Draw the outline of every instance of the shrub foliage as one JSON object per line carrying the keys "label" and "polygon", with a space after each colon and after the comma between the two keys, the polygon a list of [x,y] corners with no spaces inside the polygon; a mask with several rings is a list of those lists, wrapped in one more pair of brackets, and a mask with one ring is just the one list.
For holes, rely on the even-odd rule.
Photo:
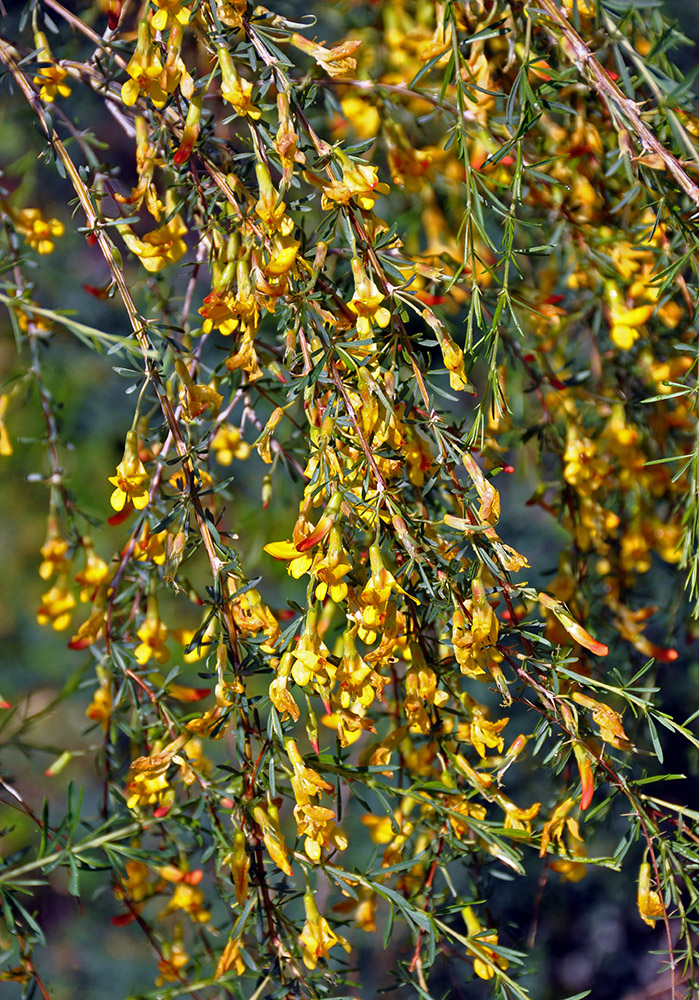
{"label": "shrub foliage", "polygon": [[[3,797],[33,822],[25,844],[0,867],[6,950],[3,977],[50,996],[50,979],[36,970],[44,941],[32,895],[62,867],[77,897],[90,871],[108,892],[104,919],[146,935],[155,960],[142,997],[326,998],[362,995],[356,964],[372,935],[392,954],[388,991],[408,984],[417,996],[528,997],[532,912],[546,906],[548,886],[631,868],[637,885],[637,921],[663,929],[672,996],[688,995],[695,977],[697,814],[660,786],[667,744],[686,769],[698,744],[689,699],[673,715],[664,698],[666,680],[690,668],[685,636],[698,588],[696,295],[699,132],[688,84],[668,57],[681,38],[653,3],[618,0],[412,0],[264,7],[236,0],[106,0],[71,11],[56,0],[35,0],[0,42],[4,93],[22,127],[40,131],[44,150],[32,201],[8,179],[2,195],[1,297],[17,346],[0,398],[0,453],[14,463],[44,447],[44,468],[27,490],[47,489],[47,534],[36,543],[45,588],[36,617],[74,651],[77,687],[90,687],[87,735],[70,732],[49,774],[70,776],[75,749],[94,758],[102,791],[82,807],[73,790],[61,814],[40,805],[28,784],[3,782]],[[98,354],[106,382],[113,371],[131,414],[116,429],[124,444],[115,468],[92,468],[100,505],[81,495],[66,470],[87,443],[64,439],[55,379],[72,340]],[[64,241],[104,279],[86,288],[110,332],[67,308],[83,279],[68,258],[61,289],[45,277]],[[34,717],[5,705],[6,730],[36,762]],[[38,444],[21,438],[34,413],[44,422]],[[246,537],[239,514],[253,505],[255,538]],[[460,992],[470,977],[481,992]]]}

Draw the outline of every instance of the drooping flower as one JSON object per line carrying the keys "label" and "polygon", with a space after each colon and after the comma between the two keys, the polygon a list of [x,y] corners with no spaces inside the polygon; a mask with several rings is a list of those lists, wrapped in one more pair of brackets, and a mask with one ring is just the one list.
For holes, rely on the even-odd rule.
{"label": "drooping flower", "polygon": [[188,914],[195,923],[207,923],[210,919],[211,915],[204,905],[204,892],[197,887],[203,875],[202,869],[191,871],[183,871],[171,865],[166,865],[159,869],[159,875],[167,881],[175,884],[173,895],[161,913],[159,919],[163,919],[171,913],[181,910]]}
{"label": "drooping flower", "polygon": [[71,87],[64,81],[68,74],[66,69],[56,64],[55,60],[51,52],[48,41],[44,32],[38,30],[34,35],[34,43],[37,50],[37,58],[40,68],[38,73],[33,79],[34,84],[40,87],[40,99],[49,103],[53,102],[57,96],[68,97],[71,93]]}
{"label": "drooping flower", "polygon": [[154,5],[157,9],[151,20],[152,29],[156,31],[164,31],[174,20],[183,26],[188,24],[192,15],[187,5],[187,0],[153,0]]}
{"label": "drooping flower", "polygon": [[175,367],[181,386],[179,397],[182,406],[184,419],[188,422],[204,414],[207,409],[214,414],[218,411],[223,400],[223,396],[210,385],[195,383],[184,361],[178,359],[175,363]]}
{"label": "drooping flower", "polygon": [[114,484],[115,488],[110,498],[111,507],[117,511],[121,511],[128,500],[138,510],[143,510],[149,503],[149,491],[146,484],[149,478],[148,474],[139,457],[138,450],[138,438],[136,430],[130,430],[126,437],[124,455],[116,470],[116,475],[108,478],[110,483]]}
{"label": "drooping flower", "polygon": [[13,449],[5,421],[5,416],[10,400],[9,394],[0,394],[0,456],[7,457],[13,453]]}
{"label": "drooping flower", "polygon": [[381,305],[385,297],[379,290],[375,283],[368,277],[361,262],[356,256],[350,261],[355,282],[355,291],[351,300],[348,304],[348,308],[358,317],[356,323],[358,335],[365,338],[371,334],[373,323],[382,328],[388,327],[391,319],[391,313],[386,307]]}
{"label": "drooping flower", "polygon": [[340,944],[348,953],[352,948],[344,937],[336,934],[330,927],[327,921],[319,912],[315,902],[314,894],[309,891],[304,894],[304,904],[306,915],[306,920],[299,939],[303,949],[302,956],[303,961],[307,968],[311,970],[315,969],[319,958],[324,958],[336,944]]}
{"label": "drooping flower", "polygon": [[237,829],[234,835],[234,848],[223,859],[223,863],[230,865],[232,879],[235,891],[237,904],[241,905],[247,900],[250,864],[250,858],[247,852],[247,839],[242,829]]}
{"label": "drooping flower", "polygon": [[99,723],[104,730],[108,728],[112,710],[112,701],[111,686],[109,681],[106,677],[101,680],[99,685],[94,692],[92,700],[85,713],[88,719]]}
{"label": "drooping flower", "polygon": [[228,49],[220,47],[217,54],[221,71],[221,95],[224,101],[232,105],[236,113],[241,116],[246,116],[254,120],[261,118],[261,111],[253,104],[251,99],[253,87],[253,83],[240,77]]}
{"label": "drooping flower", "polygon": [[290,38],[291,44],[312,57],[321,68],[331,77],[337,77],[346,75],[357,68],[357,61],[353,56],[354,52],[361,46],[362,40],[347,40],[329,48],[319,43],[308,39],[297,33],[293,33]]}
{"label": "drooping flower", "polygon": [[342,150],[336,150],[335,154],[342,170],[342,178],[322,183],[321,207],[327,210],[336,205],[347,205],[354,198],[361,209],[368,211],[372,209],[379,195],[389,194],[390,186],[378,180],[378,168],[369,164],[352,162]]}
{"label": "drooping flower", "polygon": [[147,233],[141,238],[135,235],[128,226],[122,225],[118,227],[128,249],[138,257],[144,268],[151,273],[159,272],[169,263],[176,263],[187,251],[187,245],[183,237],[188,230],[180,214],[175,214],[167,223]]}
{"label": "drooping flower", "polygon": [[160,663],[164,663],[169,659],[170,653],[165,645],[168,635],[168,630],[165,624],[161,621],[156,597],[152,595],[148,598],[146,615],[136,634],[141,641],[133,653],[141,667],[148,663],[150,659],[154,658]]}
{"label": "drooping flower", "polygon": [[63,576],[59,576],[57,583],[42,595],[40,607],[37,612],[37,622],[41,625],[50,624],[55,631],[62,631],[69,626],[72,616],[72,612],[76,603],[74,595],[69,588],[67,578]]}
{"label": "drooping flower", "polygon": [[83,603],[94,599],[95,593],[100,584],[105,580],[109,572],[108,565],[95,551],[92,541],[88,535],[82,539],[86,563],[84,569],[76,573],[74,577],[75,582],[80,586],[80,599]]}
{"label": "drooping flower", "polygon": [[122,85],[121,96],[124,103],[129,108],[136,103],[141,93],[150,97],[155,107],[160,108],[164,107],[168,96],[159,82],[159,78],[163,70],[163,66],[159,56],[156,52],[152,43],[150,24],[147,18],[139,22],[137,45],[131,58],[125,69],[130,78]]}
{"label": "drooping flower", "polygon": [[240,430],[232,424],[224,423],[219,426],[211,441],[210,446],[219,464],[226,466],[232,464],[234,458],[241,460],[248,459],[250,452],[250,445],[244,441]]}
{"label": "drooping flower", "polygon": [[486,980],[492,979],[495,975],[497,968],[505,970],[509,967],[509,960],[495,951],[487,945],[498,945],[498,935],[496,931],[486,933],[471,906],[467,906],[461,911],[468,930],[469,943],[468,950],[473,958],[474,971],[479,978]]}
{"label": "drooping flower", "polygon": [[289,860],[288,851],[280,825],[277,807],[270,801],[265,809],[261,806],[254,807],[253,814],[255,820],[260,827],[265,845],[270,856],[277,866],[289,877],[293,874]]}
{"label": "drooping flower", "polygon": [[47,523],[47,536],[40,550],[42,561],[39,568],[39,576],[44,580],[48,580],[56,573],[63,575],[70,572],[71,560],[67,558],[68,546],[68,541],[61,536],[58,522],[54,516],[49,515]]}
{"label": "drooping flower", "polygon": [[651,888],[651,868],[649,862],[643,862],[640,867],[638,880],[637,903],[640,917],[647,925],[654,927],[657,919],[662,918],[664,914],[663,900],[657,890]]}
{"label": "drooping flower", "polygon": [[12,208],[4,202],[0,202],[0,206],[10,217],[16,229],[24,238],[28,245],[41,255],[51,254],[55,248],[54,240],[64,234],[65,228],[62,222],[55,218],[45,219],[39,208],[27,208],[16,210]]}

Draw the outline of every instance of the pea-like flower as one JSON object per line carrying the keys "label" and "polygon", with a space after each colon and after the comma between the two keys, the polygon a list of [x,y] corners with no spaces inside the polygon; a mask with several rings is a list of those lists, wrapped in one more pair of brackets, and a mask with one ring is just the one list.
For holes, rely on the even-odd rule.
{"label": "pea-like flower", "polygon": [[71,87],[64,81],[68,74],[66,69],[56,64],[50,49],[45,33],[38,30],[33,37],[37,51],[37,58],[40,65],[39,71],[33,79],[34,84],[40,87],[40,99],[49,103],[53,102],[57,96],[68,97],[71,93]]}
{"label": "pea-like flower", "polygon": [[315,969],[319,958],[324,958],[333,946],[339,944],[348,952],[352,949],[345,938],[334,933],[327,921],[318,911],[313,893],[309,891],[304,896],[304,905],[306,913],[306,920],[299,939],[303,949],[302,955],[303,961],[307,968],[311,970]]}
{"label": "pea-like flower", "polygon": [[127,433],[124,455],[116,470],[116,475],[109,478],[109,482],[113,483],[115,488],[110,498],[111,507],[117,511],[121,511],[128,500],[138,510],[143,510],[149,503],[149,493],[147,485],[148,474],[138,455],[138,443],[136,431],[132,430]]}
{"label": "pea-like flower", "polygon": [[390,324],[391,314],[387,308],[381,305],[385,297],[380,291],[374,282],[368,277],[360,260],[356,257],[351,259],[351,265],[355,281],[355,292],[348,306],[349,310],[358,317],[356,323],[357,331],[362,338],[371,335],[373,323],[384,329]]}

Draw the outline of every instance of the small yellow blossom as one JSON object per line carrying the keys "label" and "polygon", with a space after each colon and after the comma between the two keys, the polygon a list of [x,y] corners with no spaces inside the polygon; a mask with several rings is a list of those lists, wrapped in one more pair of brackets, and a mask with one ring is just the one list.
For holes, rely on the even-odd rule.
{"label": "small yellow blossom", "polygon": [[304,894],[304,905],[306,913],[306,920],[299,939],[303,949],[302,955],[303,961],[307,968],[311,970],[316,968],[318,959],[325,957],[334,945],[339,944],[348,952],[352,949],[345,938],[334,933],[326,920],[318,911],[313,893],[309,891]]}
{"label": "small yellow blossom", "polygon": [[388,194],[390,190],[389,186],[378,179],[378,168],[366,163],[357,163],[350,160],[342,150],[336,150],[336,156],[342,169],[342,178],[322,183],[321,207],[326,210],[338,205],[348,205],[354,197],[360,208],[368,211],[372,209],[378,196]]}
{"label": "small yellow blossom", "polygon": [[629,307],[625,305],[622,294],[616,285],[608,283],[606,289],[610,320],[610,336],[615,345],[623,350],[630,350],[641,334],[640,328],[650,319],[656,306],[649,304]]}
{"label": "small yellow blossom", "polygon": [[85,713],[88,719],[95,722],[99,722],[103,729],[107,730],[112,709],[112,703],[111,688],[108,680],[103,680],[94,692],[92,700]]}
{"label": "small yellow blossom", "polygon": [[62,631],[69,626],[72,616],[72,612],[76,602],[72,592],[68,587],[67,579],[61,576],[53,587],[42,595],[41,604],[37,612],[37,622],[41,625],[50,624],[55,631]]}
{"label": "small yellow blossom", "polygon": [[329,49],[323,45],[307,39],[298,33],[291,34],[290,41],[294,46],[312,57],[331,78],[346,75],[357,68],[357,61],[353,56],[354,52],[362,45],[361,40],[348,40],[338,44]]}
{"label": "small yellow blossom", "polygon": [[45,219],[40,209],[36,208],[24,208],[26,209],[7,211],[13,221],[18,232],[23,236],[27,243],[41,255],[51,254],[55,248],[54,240],[64,234],[65,228],[62,222],[56,218]]}
{"label": "small yellow blossom", "polygon": [[371,334],[373,323],[384,329],[390,324],[391,314],[387,308],[381,305],[385,297],[379,290],[375,283],[368,277],[360,260],[355,257],[350,260],[355,282],[355,291],[351,300],[348,304],[348,308],[358,317],[356,323],[358,335],[365,338]]}
{"label": "small yellow blossom", "polygon": [[58,523],[53,516],[49,516],[47,527],[47,537],[40,550],[42,561],[39,568],[39,576],[44,580],[49,580],[55,573],[62,574],[69,573],[71,566],[71,561],[67,558],[68,542],[60,535]]}
{"label": "small yellow blossom", "polygon": [[181,386],[179,397],[183,412],[184,419],[189,422],[203,414],[208,409],[215,414],[219,409],[223,400],[222,395],[210,385],[195,384],[184,361],[178,359],[175,363],[175,367]]}
{"label": "small yellow blossom", "polygon": [[242,936],[238,935],[236,938],[231,937],[226,944],[220,957],[214,975],[214,980],[218,979],[232,968],[238,975],[242,975],[246,970],[246,966],[240,953],[242,945]]}
{"label": "small yellow blossom", "polygon": [[170,914],[181,910],[188,914],[195,923],[206,923],[210,920],[211,914],[204,906],[204,892],[197,887],[197,882],[201,880],[202,871],[184,872],[171,866],[166,866],[159,869],[159,874],[167,881],[176,883],[172,897],[160,915],[159,919],[163,919]]}
{"label": "small yellow blossom", "polygon": [[134,654],[141,667],[148,663],[150,659],[154,658],[160,663],[166,662],[169,658],[170,654],[165,645],[168,635],[168,630],[165,624],[160,620],[157,601],[153,595],[148,598],[147,612],[143,622],[137,630],[137,635],[141,642],[136,648]]}
{"label": "small yellow blossom", "polygon": [[495,951],[487,945],[498,945],[498,936],[497,932],[484,933],[482,926],[471,906],[467,906],[461,911],[468,930],[469,942],[468,950],[473,959],[474,971],[479,978],[486,980],[492,979],[496,973],[496,968],[506,970],[509,965],[509,960]]}
{"label": "small yellow blossom", "polygon": [[226,466],[232,464],[234,458],[241,460],[248,459],[250,452],[250,445],[243,440],[240,430],[232,424],[224,423],[219,426],[211,441],[210,446],[219,464]]}
{"label": "small yellow blossom", "polygon": [[126,69],[130,79],[123,84],[121,91],[122,100],[127,107],[134,106],[141,93],[150,97],[155,107],[160,108],[164,107],[168,96],[158,80],[163,70],[163,65],[153,46],[149,21],[145,19],[139,23],[137,45]]}
{"label": "small yellow blossom", "polygon": [[83,603],[94,599],[95,592],[99,586],[106,578],[109,572],[107,563],[96,554],[90,538],[86,536],[83,540],[86,564],[84,569],[75,574],[74,579],[80,588],[80,599]]}
{"label": "small yellow blossom", "polygon": [[40,65],[39,73],[33,79],[34,84],[40,87],[40,99],[49,103],[53,102],[57,96],[68,97],[71,93],[71,87],[64,82],[68,74],[66,69],[56,64],[50,49],[45,33],[41,31],[36,31],[34,37],[34,41],[37,52],[37,59]]}
{"label": "small yellow blossom", "polygon": [[253,84],[240,76],[228,50],[221,46],[217,53],[222,76],[221,83],[221,95],[224,101],[232,105],[236,113],[241,116],[246,116],[253,120],[258,120],[261,116],[261,111],[253,104],[251,99]]}
{"label": "small yellow blossom", "polygon": [[276,671],[276,677],[269,685],[269,697],[278,712],[283,716],[287,713],[295,721],[299,720],[300,711],[288,688],[293,660],[292,652],[286,652],[282,657]]}
{"label": "small yellow blossom", "polygon": [[224,857],[223,863],[230,865],[232,879],[235,890],[237,904],[241,905],[246,901],[248,893],[250,858],[247,852],[247,839],[244,832],[239,829],[234,833],[234,849]]}
{"label": "small yellow blossom", "polygon": [[165,224],[147,233],[141,238],[137,237],[128,226],[119,226],[122,237],[128,249],[138,257],[142,265],[148,272],[155,273],[165,268],[167,264],[176,262],[187,252],[187,246],[183,237],[187,232],[187,228],[181,216],[177,213]]}
{"label": "small yellow blossom", "polygon": [[160,975],[156,980],[156,986],[161,986],[168,982],[175,982],[182,979],[181,970],[189,963],[189,956],[184,946],[181,929],[176,934],[171,945],[166,945],[163,950],[164,956],[158,963],[158,968]]}
{"label": "small yellow blossom", "polygon": [[278,812],[274,804],[269,802],[266,809],[261,806],[256,806],[253,810],[254,819],[260,827],[265,845],[270,856],[277,866],[288,876],[293,874],[289,860],[287,846],[280,826]]}
{"label": "small yellow blossom", "polygon": [[164,31],[174,20],[183,26],[188,24],[192,15],[188,8],[186,0],[153,0],[155,8],[158,8],[151,20],[151,27],[156,31]]}
{"label": "small yellow blossom", "polygon": [[128,500],[138,510],[143,510],[149,503],[149,491],[146,484],[149,477],[138,455],[138,440],[136,431],[130,430],[127,434],[124,455],[116,470],[116,475],[108,479],[115,487],[110,499],[110,504],[114,510],[121,511]]}
{"label": "small yellow blossom", "polygon": [[13,452],[12,444],[7,429],[5,422],[5,416],[10,400],[9,394],[0,394],[0,456],[5,457],[10,456]]}
{"label": "small yellow blossom", "polygon": [[638,882],[637,903],[640,916],[647,925],[654,927],[657,919],[662,918],[665,912],[662,899],[657,890],[651,888],[651,868],[649,862],[643,862],[640,867]]}

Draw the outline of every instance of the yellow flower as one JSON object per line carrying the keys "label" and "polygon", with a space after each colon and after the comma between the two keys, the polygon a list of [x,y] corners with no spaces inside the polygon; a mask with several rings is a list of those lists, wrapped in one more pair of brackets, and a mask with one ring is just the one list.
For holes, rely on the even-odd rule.
{"label": "yellow flower", "polygon": [[286,748],[294,773],[291,779],[294,795],[298,805],[307,805],[312,796],[318,796],[322,791],[333,792],[333,786],[320,777],[317,773],[305,765],[296,744],[292,738],[286,741]]}
{"label": "yellow flower", "polygon": [[42,561],[39,568],[39,576],[44,580],[48,580],[56,573],[63,575],[69,572],[71,567],[71,561],[67,558],[68,542],[60,536],[58,523],[54,517],[48,516],[47,537],[40,550]]}
{"label": "yellow flower", "polygon": [[158,968],[160,975],[156,980],[156,986],[161,986],[168,982],[175,982],[181,979],[181,971],[189,961],[189,956],[185,949],[182,939],[182,932],[180,928],[176,934],[171,946],[166,944],[163,950],[164,956],[158,963]]}
{"label": "yellow flower", "polygon": [[469,734],[471,742],[481,758],[486,757],[485,748],[495,748],[500,754],[504,748],[504,740],[500,733],[510,720],[506,717],[495,722],[487,720],[480,709],[474,708],[472,712]]}
{"label": "yellow flower", "polygon": [[134,654],[139,664],[143,667],[153,657],[160,663],[165,663],[169,658],[169,652],[165,645],[168,635],[168,629],[160,619],[157,601],[154,596],[148,597],[147,612],[143,622],[137,631],[137,635],[141,642],[136,648]]}
{"label": "yellow flower", "polygon": [[255,211],[257,215],[267,226],[271,234],[278,230],[284,235],[288,235],[293,230],[293,222],[286,214],[286,203],[280,199],[279,194],[273,185],[269,171],[264,163],[256,162],[256,173],[260,192],[259,198],[255,206]]}
{"label": "yellow flower", "polygon": [[6,426],[4,418],[10,401],[10,394],[0,394],[0,456],[7,457],[13,453],[13,449]]}
{"label": "yellow flower", "polygon": [[74,650],[82,650],[97,642],[105,627],[106,621],[106,616],[104,605],[106,596],[103,592],[101,599],[98,602],[98,606],[95,606],[89,618],[79,626],[78,631],[71,639],[67,646]]}
{"label": "yellow flower", "polygon": [[145,863],[131,859],[126,862],[126,878],[122,880],[122,885],[115,887],[114,894],[117,899],[126,899],[133,903],[141,903],[155,892],[155,884],[150,881],[150,870]]}
{"label": "yellow flower", "polygon": [[[369,627],[373,627],[379,623],[383,611],[391,593],[396,592],[407,595],[405,590],[398,584],[393,575],[384,564],[379,545],[375,542],[369,549],[371,574],[367,583],[360,594],[360,600],[363,607],[363,623]],[[410,598],[418,603],[415,598]]]}
{"label": "yellow flower", "polygon": [[391,312],[381,304],[385,298],[376,285],[367,275],[360,260],[355,257],[350,260],[355,282],[355,292],[347,307],[358,317],[356,324],[358,334],[362,337],[370,336],[373,323],[382,328],[388,327],[391,319]]}
{"label": "yellow flower", "polygon": [[210,385],[195,384],[184,361],[178,359],[175,363],[176,372],[181,383],[179,398],[182,406],[184,419],[189,422],[200,416],[209,408],[215,413],[219,410],[224,397]]}
{"label": "yellow flower", "polygon": [[540,852],[540,857],[544,856],[551,841],[555,841],[558,845],[560,850],[565,854],[565,847],[563,843],[563,834],[566,830],[569,836],[578,841],[582,842],[577,821],[568,815],[576,804],[577,799],[570,797],[557,806],[550,819],[545,823],[542,833]]}
{"label": "yellow flower", "polygon": [[509,967],[509,961],[486,945],[490,944],[498,946],[498,935],[495,931],[485,934],[481,925],[472,907],[468,906],[462,910],[462,915],[467,926],[469,939],[473,942],[468,947],[468,951],[472,955],[474,964],[474,971],[478,977],[487,980],[492,979],[495,974],[495,967],[505,970]]}
{"label": "yellow flower", "polygon": [[237,975],[242,975],[247,969],[240,953],[242,942],[242,937],[240,935],[235,938],[231,937],[226,944],[218,962],[214,975],[215,980],[219,978],[233,968]]}
{"label": "yellow flower", "polygon": [[629,350],[640,336],[640,329],[652,316],[655,306],[650,304],[627,308],[623,300],[622,294],[614,284],[608,283],[606,288],[610,319],[610,336],[615,345],[624,350]]}
{"label": "yellow flower", "polygon": [[290,674],[293,661],[293,656],[291,652],[286,652],[282,657],[277,668],[277,676],[269,685],[269,697],[278,712],[283,716],[286,712],[294,721],[298,721],[300,711],[293,697],[288,689]]}
{"label": "yellow flower", "polygon": [[280,869],[289,877],[293,874],[288,856],[288,851],[279,822],[278,811],[271,801],[265,810],[262,806],[254,806],[253,813],[254,819],[260,827],[265,845],[270,856]]}
{"label": "yellow flower", "polygon": [[244,831],[238,829],[234,835],[234,846],[232,851],[223,858],[223,863],[230,865],[232,879],[235,890],[237,904],[241,905],[247,900],[248,891],[250,860],[246,847],[247,841]]}
{"label": "yellow flower", "polygon": [[231,424],[225,423],[219,426],[211,441],[210,446],[214,453],[217,461],[222,465],[227,466],[231,464],[234,458],[242,460],[247,459],[250,453],[250,445],[242,439],[241,431]]}
{"label": "yellow flower", "polygon": [[106,578],[108,574],[108,564],[96,554],[90,538],[86,535],[83,539],[83,545],[85,549],[86,564],[84,569],[75,574],[74,580],[81,587],[80,599],[83,603],[93,599],[97,588]]}
{"label": "yellow flower", "polygon": [[63,235],[65,231],[64,224],[57,219],[44,219],[39,208],[28,208],[10,213],[17,230],[25,239],[27,243],[41,255],[52,253],[55,247],[54,239]]}
{"label": "yellow flower", "polygon": [[44,32],[37,31],[34,36],[34,41],[37,52],[37,59],[40,65],[39,73],[33,79],[34,84],[40,87],[40,99],[49,103],[54,101],[56,96],[67,97],[71,94],[71,87],[64,82],[67,75],[67,70],[57,65],[54,59]]}
{"label": "yellow flower", "polygon": [[171,22],[176,21],[183,26],[188,24],[191,17],[191,13],[187,7],[185,0],[153,0],[154,5],[158,8],[157,12],[153,15],[151,22],[152,29],[159,31],[164,31]]}
{"label": "yellow flower", "polygon": [[126,67],[126,71],[130,78],[122,85],[121,96],[124,103],[128,108],[134,105],[142,92],[151,98],[155,108],[162,108],[167,100],[167,94],[159,82],[159,78],[163,70],[163,66],[153,47],[149,21],[145,19],[139,23],[137,45],[135,51]]}
{"label": "yellow flower", "polygon": [[126,804],[129,809],[149,805],[157,804],[159,810],[166,812],[174,800],[175,793],[167,778],[167,771],[173,759],[177,761],[177,753],[191,737],[187,732],[159,751],[157,743],[151,756],[140,757],[133,761],[127,777],[126,790],[128,796]]}
{"label": "yellow flower", "polygon": [[42,595],[41,604],[37,612],[37,622],[41,625],[50,623],[55,631],[62,631],[69,626],[72,616],[72,611],[76,602],[72,592],[68,589],[66,577],[61,576],[53,587]]}
{"label": "yellow flower", "polygon": [[110,499],[110,504],[114,510],[121,511],[128,500],[138,510],[143,510],[149,503],[149,492],[146,482],[149,478],[147,473],[138,455],[138,441],[136,431],[130,430],[127,434],[124,455],[116,470],[116,476],[107,478],[115,487]]}
{"label": "yellow flower", "polygon": [[657,919],[662,918],[664,914],[663,900],[657,890],[651,888],[651,871],[649,863],[645,862],[640,865],[637,898],[638,909],[642,920],[649,926],[654,927]]}
{"label": "yellow flower", "polygon": [[146,270],[152,273],[159,272],[169,263],[176,263],[187,251],[187,246],[183,237],[187,232],[187,228],[180,215],[176,214],[165,224],[147,233],[141,238],[137,237],[128,226],[118,226],[122,236],[128,249],[137,256]]}
{"label": "yellow flower", "polygon": [[625,732],[619,715],[610,707],[579,692],[574,692],[572,698],[576,703],[590,710],[594,721],[599,729],[600,738],[614,747],[623,750],[630,750],[632,745]]}
{"label": "yellow flower", "polygon": [[311,56],[329,76],[334,77],[345,75],[357,68],[357,61],[352,55],[362,44],[361,40],[348,40],[328,49],[323,45],[309,40],[295,32],[290,39],[291,43],[297,48]]}
{"label": "yellow flower", "polygon": [[128,782],[126,788],[129,794],[126,805],[130,810],[139,806],[156,804],[160,806],[174,798],[174,792],[171,788],[164,772],[157,774],[140,773],[133,776],[132,780]]}
{"label": "yellow flower", "polygon": [[167,905],[161,913],[159,919],[163,919],[168,915],[179,910],[186,912],[196,923],[207,923],[211,916],[210,912],[204,908],[204,893],[196,886],[204,873],[200,869],[189,872],[184,872],[172,866],[164,866],[159,869],[159,874],[167,881],[176,883],[173,895]]}
{"label": "yellow flower", "polygon": [[348,592],[348,586],[343,578],[352,568],[347,552],[344,550],[341,529],[335,524],[331,529],[328,540],[328,547],[325,556],[314,561],[312,572],[320,581],[316,586],[315,593],[316,598],[321,601],[329,594],[332,601],[337,602],[344,600]]}
{"label": "yellow flower", "polygon": [[378,196],[388,194],[390,190],[388,185],[378,181],[378,168],[369,164],[352,162],[342,150],[336,150],[336,156],[342,169],[343,174],[341,179],[336,179],[329,183],[323,182],[322,189],[321,208],[329,209],[336,205],[348,205],[354,197],[359,207],[367,211],[372,209]]}
{"label": "yellow flower", "polygon": [[101,682],[99,687],[95,690],[92,700],[85,713],[88,719],[95,722],[99,722],[103,729],[107,730],[112,709],[112,701],[111,690],[109,682],[105,680]]}
{"label": "yellow flower", "polygon": [[307,968],[311,970],[315,969],[319,958],[324,958],[335,944],[339,944],[348,952],[352,949],[345,938],[334,933],[326,920],[319,912],[316,905],[313,893],[309,891],[304,894],[304,903],[306,915],[306,920],[299,939],[303,949],[302,955],[303,961]]}
{"label": "yellow flower", "polygon": [[361,97],[353,94],[341,100],[342,113],[349,121],[360,139],[367,139],[374,138],[380,130],[381,118],[377,108]]}
{"label": "yellow flower", "polygon": [[217,287],[206,297],[199,311],[204,318],[203,329],[206,334],[215,327],[225,336],[229,336],[239,328],[243,334],[253,336],[259,324],[260,308],[254,296],[250,279],[249,266],[247,260],[238,260],[236,267],[236,275],[237,291],[223,290]]}
{"label": "yellow flower", "polygon": [[236,113],[241,116],[246,116],[257,121],[261,116],[261,111],[251,102],[253,83],[240,77],[229,51],[221,46],[217,53],[222,76],[221,85],[221,95],[224,101],[232,105]]}
{"label": "yellow flower", "polygon": [[272,542],[263,546],[263,550],[276,559],[288,562],[287,571],[294,579],[300,579],[310,568],[313,562],[313,556],[305,552],[300,552],[293,542],[286,540],[277,542]]}

